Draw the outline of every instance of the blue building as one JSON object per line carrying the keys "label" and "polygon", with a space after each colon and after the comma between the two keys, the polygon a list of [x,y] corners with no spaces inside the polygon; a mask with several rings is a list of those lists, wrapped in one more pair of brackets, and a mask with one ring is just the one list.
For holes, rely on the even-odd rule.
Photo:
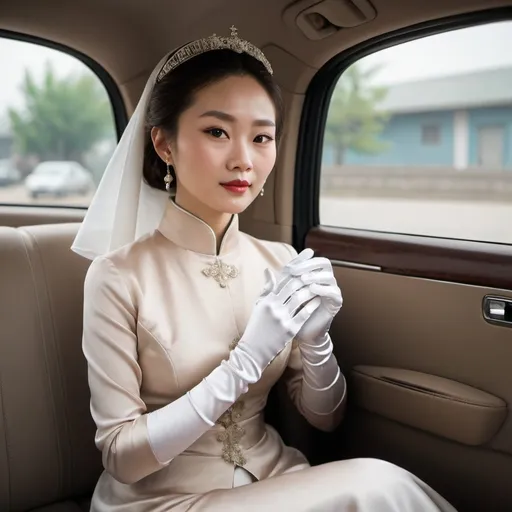
{"label": "blue building", "polygon": [[[491,170],[506,169],[512,171],[512,68],[503,68],[394,85],[389,87],[386,98],[379,107],[390,114],[390,118],[379,138],[386,144],[386,150],[376,155],[366,155],[349,150],[345,155],[344,165],[382,166],[447,167],[459,169],[483,168]],[[335,164],[333,148],[325,148],[323,163],[327,165]]]}

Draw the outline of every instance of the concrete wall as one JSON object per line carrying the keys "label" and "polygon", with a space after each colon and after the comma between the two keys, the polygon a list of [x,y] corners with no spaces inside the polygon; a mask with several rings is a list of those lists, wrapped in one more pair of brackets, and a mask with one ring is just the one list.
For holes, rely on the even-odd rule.
{"label": "concrete wall", "polygon": [[512,201],[512,172],[508,171],[488,169],[482,170],[467,170],[462,172],[453,167],[442,167],[434,169],[429,167],[355,166],[346,165],[342,166],[323,166],[321,174],[321,194],[352,197],[381,197],[410,198],[430,200],[435,199],[452,199],[506,202]]}

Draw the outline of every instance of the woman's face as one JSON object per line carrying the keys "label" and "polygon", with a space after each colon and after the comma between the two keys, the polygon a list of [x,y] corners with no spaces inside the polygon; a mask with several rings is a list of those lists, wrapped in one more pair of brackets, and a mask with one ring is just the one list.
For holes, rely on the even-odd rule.
{"label": "woman's face", "polygon": [[217,214],[235,214],[243,212],[259,194],[276,161],[276,151],[275,134],[276,114],[273,102],[265,90],[254,78],[247,76],[233,76],[201,89],[195,96],[195,102],[179,118],[176,140],[170,144],[171,163],[174,167],[177,179],[176,202],[182,207],[206,220],[209,216]]}

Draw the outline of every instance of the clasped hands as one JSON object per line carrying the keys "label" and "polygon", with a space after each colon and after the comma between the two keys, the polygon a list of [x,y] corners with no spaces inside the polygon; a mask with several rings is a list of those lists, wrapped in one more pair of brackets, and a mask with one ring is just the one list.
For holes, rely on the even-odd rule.
{"label": "clasped hands", "polygon": [[314,252],[310,249],[305,249],[284,267],[277,276],[269,269],[265,269],[265,283],[264,288],[254,307],[250,318],[238,346],[231,352],[228,363],[232,371],[249,383],[256,382],[269,364],[294,338],[308,346],[322,346],[331,342],[327,334],[334,317],[342,306],[342,295],[334,277],[331,262],[327,258],[314,257]]}
{"label": "clasped hands", "polygon": [[312,249],[305,249],[294,259],[285,265],[277,279],[272,273],[264,292],[277,293],[291,282],[302,283],[303,287],[298,289],[296,293],[305,298],[305,303],[316,298],[320,299],[317,307],[305,322],[295,336],[299,342],[303,341],[314,344],[323,342],[329,331],[332,321],[342,306],[343,302],[342,294],[335,278],[330,260],[322,257],[315,257]]}

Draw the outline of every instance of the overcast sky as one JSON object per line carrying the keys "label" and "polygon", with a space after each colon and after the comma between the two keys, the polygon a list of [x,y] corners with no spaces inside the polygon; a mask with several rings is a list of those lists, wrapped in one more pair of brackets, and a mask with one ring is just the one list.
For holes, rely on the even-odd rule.
{"label": "overcast sky", "polygon": [[499,67],[512,66],[512,22],[502,22],[457,30],[420,39],[392,47],[364,58],[365,64],[382,64],[382,70],[379,74],[379,82],[389,84],[487,69]]}
{"label": "overcast sky", "polygon": [[[459,30],[425,38],[381,51],[364,59],[367,65],[382,64],[383,68],[376,79],[381,83],[389,84],[431,77],[512,65],[512,22],[503,22],[490,25]],[[61,76],[70,72],[84,70],[84,65],[72,57],[57,51],[22,42],[0,39],[0,67],[2,78],[0,82],[0,117],[8,106],[19,106],[21,102],[19,88],[25,69],[30,69],[36,76],[41,76],[46,61],[50,61]]]}

